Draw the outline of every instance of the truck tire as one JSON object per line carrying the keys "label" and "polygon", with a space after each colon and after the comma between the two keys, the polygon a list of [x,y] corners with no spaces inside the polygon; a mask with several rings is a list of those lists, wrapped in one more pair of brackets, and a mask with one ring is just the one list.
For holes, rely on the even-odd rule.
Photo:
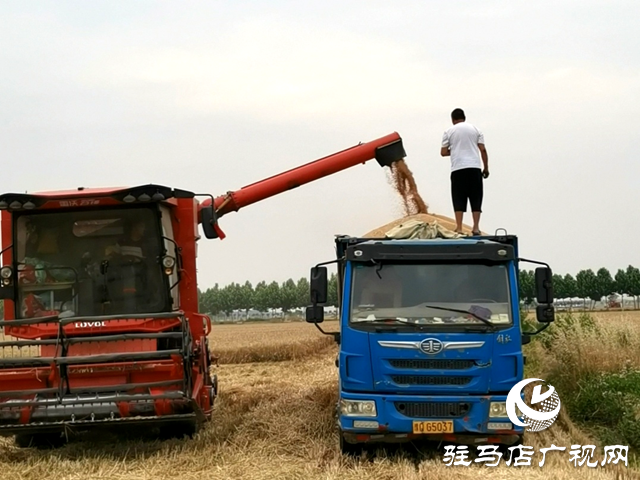
{"label": "truck tire", "polygon": [[26,448],[49,449],[58,448],[62,446],[66,443],[65,437],[60,433],[55,434],[53,433],[47,433],[43,434],[20,434],[15,436],[15,443],[20,448]]}
{"label": "truck tire", "polygon": [[360,457],[364,450],[362,444],[353,444],[346,441],[342,435],[340,435],[340,447],[342,455],[353,457]]}

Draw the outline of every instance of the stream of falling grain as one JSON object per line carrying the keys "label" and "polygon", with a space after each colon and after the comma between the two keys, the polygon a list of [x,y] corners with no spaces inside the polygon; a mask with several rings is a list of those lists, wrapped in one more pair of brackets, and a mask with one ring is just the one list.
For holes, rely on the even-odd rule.
{"label": "stream of falling grain", "polygon": [[427,214],[428,210],[427,205],[422,198],[419,193],[412,173],[409,169],[403,158],[391,165],[392,176],[394,188],[398,192],[402,199],[405,215],[408,216],[422,213]]}

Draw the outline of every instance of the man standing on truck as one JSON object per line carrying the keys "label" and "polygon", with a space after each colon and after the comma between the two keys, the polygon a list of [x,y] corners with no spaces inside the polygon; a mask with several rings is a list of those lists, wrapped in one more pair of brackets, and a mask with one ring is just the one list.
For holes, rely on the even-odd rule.
{"label": "man standing on truck", "polygon": [[451,156],[451,192],[456,222],[456,233],[462,233],[463,214],[467,211],[467,200],[471,207],[473,222],[472,235],[480,235],[479,223],[483,197],[483,180],[489,177],[488,156],[484,143],[484,135],[475,126],[465,121],[465,115],[463,109],[457,108],[451,112],[452,127],[445,131],[442,138],[441,156]]}

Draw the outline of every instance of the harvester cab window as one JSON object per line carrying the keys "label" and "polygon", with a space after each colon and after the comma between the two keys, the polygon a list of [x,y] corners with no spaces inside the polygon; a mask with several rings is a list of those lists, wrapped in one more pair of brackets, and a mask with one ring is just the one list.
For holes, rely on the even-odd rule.
{"label": "harvester cab window", "polygon": [[163,247],[157,212],[149,208],[120,209],[24,214],[17,219],[16,232],[19,278],[20,316],[27,317],[60,314],[64,316],[89,315],[117,315],[131,313],[153,313],[165,310],[167,302],[166,282],[160,262]]}

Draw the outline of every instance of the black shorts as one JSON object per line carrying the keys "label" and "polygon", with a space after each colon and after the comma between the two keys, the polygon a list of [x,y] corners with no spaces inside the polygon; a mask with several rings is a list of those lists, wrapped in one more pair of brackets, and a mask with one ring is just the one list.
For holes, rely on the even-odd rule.
{"label": "black shorts", "polygon": [[482,170],[477,168],[465,168],[451,172],[451,192],[454,211],[463,212],[467,212],[467,200],[469,202],[472,212],[481,212],[483,196],[483,183]]}

